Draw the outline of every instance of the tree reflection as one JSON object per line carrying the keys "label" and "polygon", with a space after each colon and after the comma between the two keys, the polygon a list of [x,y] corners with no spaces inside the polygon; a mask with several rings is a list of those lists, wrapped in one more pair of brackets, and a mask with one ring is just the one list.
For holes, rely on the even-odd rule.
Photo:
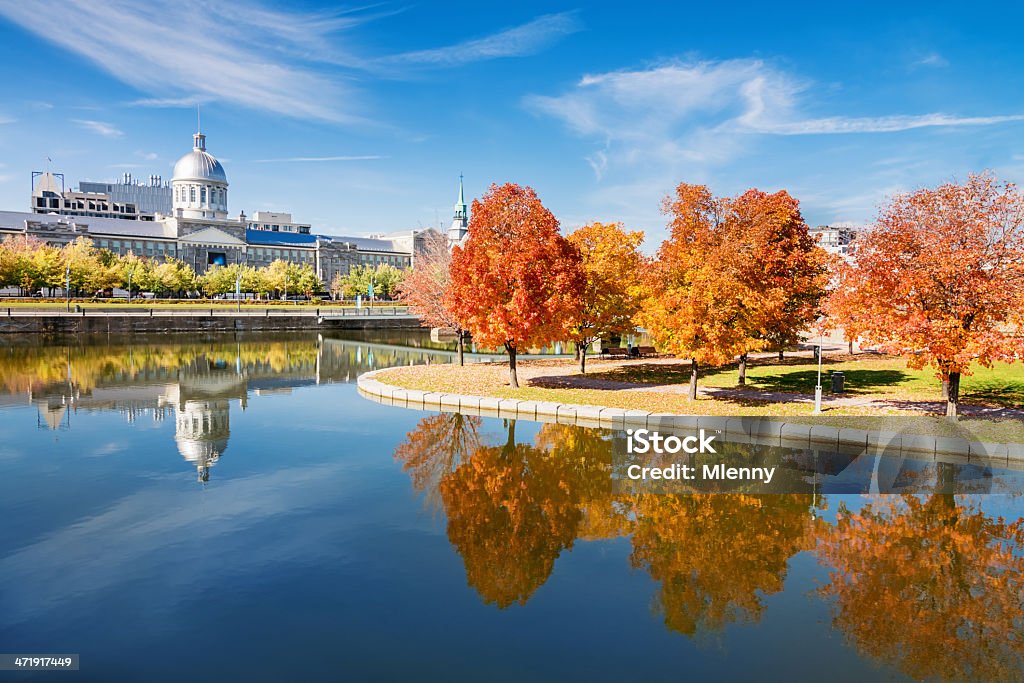
{"label": "tree reflection", "polygon": [[441,482],[440,491],[448,517],[448,538],[463,558],[469,584],[477,590],[485,602],[504,608],[516,603],[523,604],[548,578],[561,551],[572,547],[581,518],[577,497],[573,488],[571,463],[530,445],[515,443],[515,421],[508,422],[508,437],[504,446],[483,446],[477,449],[469,460]]}
{"label": "tree reflection", "polygon": [[834,623],[862,653],[897,667],[915,679],[932,678],[947,681],[1019,681],[1024,673],[1024,520],[1007,523],[1004,519],[990,517],[972,503],[960,504],[951,493],[939,493],[926,498],[913,495],[879,498],[854,513],[841,506],[837,524],[823,531],[818,546],[820,558],[831,566],[830,583],[820,591],[834,600]]}
{"label": "tree reflection", "polygon": [[782,591],[789,558],[813,545],[811,495],[751,495],[697,494],[685,496],[643,494],[636,498],[636,523],[631,560],[634,567],[645,568],[660,585],[658,604],[668,628],[690,636],[717,631],[729,624],[759,621],[764,611],[762,596]]}
{"label": "tree reflection", "polygon": [[397,448],[393,457],[403,463],[403,470],[409,474],[415,491],[424,494],[428,503],[435,508],[442,503],[439,496],[441,481],[455,470],[482,446],[480,431],[481,418],[454,413],[441,413],[421,419],[414,430],[408,433],[406,441]]}

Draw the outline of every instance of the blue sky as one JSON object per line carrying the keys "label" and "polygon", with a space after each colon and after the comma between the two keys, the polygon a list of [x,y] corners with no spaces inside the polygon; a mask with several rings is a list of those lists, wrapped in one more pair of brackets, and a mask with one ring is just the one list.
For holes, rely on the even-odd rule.
{"label": "blue sky", "polygon": [[659,202],[679,181],[708,183],[717,194],[785,188],[800,200],[808,223],[868,223],[887,195],[989,169],[1016,183],[1024,179],[1024,41],[1018,39],[1024,8],[1002,4],[818,3],[811,5],[688,3],[385,3],[352,6],[189,0],[132,2],[80,0],[0,0],[0,209],[26,210],[31,171],[43,169],[49,156],[70,182],[170,173],[174,160],[190,148],[198,101],[209,150],[223,160],[230,182],[229,211],[283,210],[329,234],[366,234],[449,223],[459,174],[465,173],[467,194],[478,198],[492,181],[531,184],[568,230],[591,220],[617,221],[646,232],[649,251],[666,235]]}

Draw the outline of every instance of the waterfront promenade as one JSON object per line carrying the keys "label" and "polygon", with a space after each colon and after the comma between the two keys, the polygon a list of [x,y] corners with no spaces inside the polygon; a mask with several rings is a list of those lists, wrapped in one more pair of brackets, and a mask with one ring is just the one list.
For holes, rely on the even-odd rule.
{"label": "waterfront promenade", "polygon": [[74,305],[70,311],[52,308],[0,307],[0,333],[37,333],[48,334],[217,331],[248,331],[321,329],[420,328],[420,320],[401,306],[354,307],[274,306],[260,307],[246,306],[237,311],[234,306],[214,305],[205,308],[194,305],[178,308],[134,304],[130,306]]}

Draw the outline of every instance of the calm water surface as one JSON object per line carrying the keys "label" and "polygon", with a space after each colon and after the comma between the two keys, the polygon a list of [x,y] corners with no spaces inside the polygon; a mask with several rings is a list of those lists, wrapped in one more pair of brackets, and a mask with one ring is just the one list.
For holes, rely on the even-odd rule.
{"label": "calm water surface", "polygon": [[718,494],[682,496],[613,493],[611,452],[621,433],[423,412],[379,405],[358,396],[353,380],[361,371],[399,364],[449,361],[449,355],[420,335],[393,333],[354,340],[305,336],[71,340],[0,338],[0,653],[80,653],[78,673],[0,673],[0,680],[167,681],[566,681],[1021,680],[1024,651],[1024,502],[1016,495],[969,496],[935,483],[978,476],[964,467],[926,476],[919,495],[879,496],[807,492],[785,495]]}

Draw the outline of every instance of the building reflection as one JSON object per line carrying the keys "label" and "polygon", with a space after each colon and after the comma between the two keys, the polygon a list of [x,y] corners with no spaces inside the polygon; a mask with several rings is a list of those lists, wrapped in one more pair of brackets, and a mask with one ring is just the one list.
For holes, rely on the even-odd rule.
{"label": "building reflection", "polygon": [[74,430],[76,415],[82,412],[117,412],[129,423],[147,419],[157,424],[174,417],[174,442],[182,459],[196,468],[199,482],[208,482],[211,469],[228,449],[232,409],[245,410],[251,397],[259,398],[325,384],[352,382],[365,371],[387,366],[450,362],[455,353],[424,345],[423,336],[396,334],[384,344],[352,339],[311,336],[304,339],[261,337],[172,344],[155,339],[120,343],[38,345],[36,338],[17,340],[0,353],[0,408],[30,404],[36,408],[37,427],[53,431]]}

